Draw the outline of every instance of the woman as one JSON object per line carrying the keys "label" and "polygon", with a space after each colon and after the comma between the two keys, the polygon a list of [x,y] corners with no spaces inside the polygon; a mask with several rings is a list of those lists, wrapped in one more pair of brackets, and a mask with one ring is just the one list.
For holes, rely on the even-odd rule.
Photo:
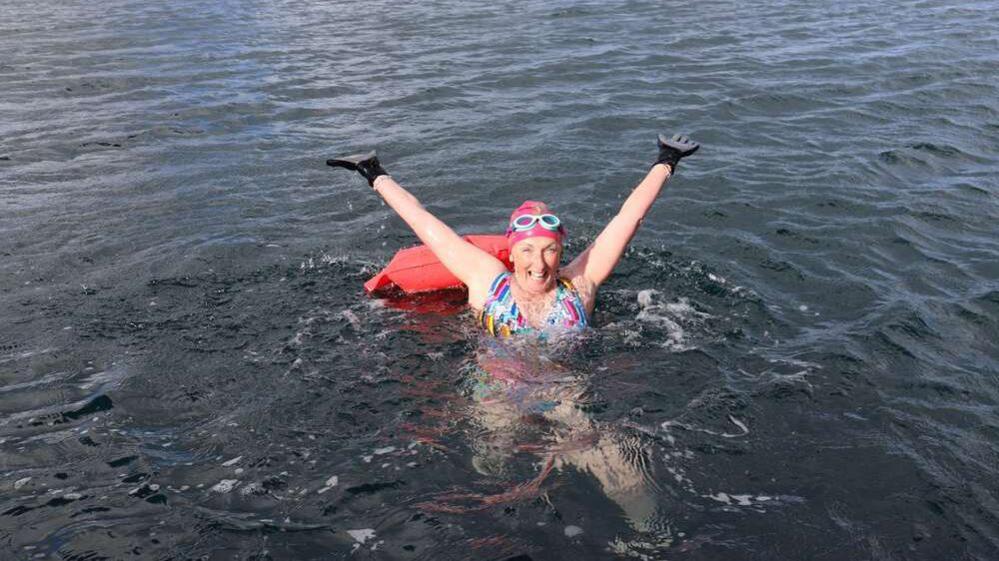
{"label": "woman", "polygon": [[620,210],[589,247],[566,266],[560,267],[566,231],[561,221],[543,202],[526,201],[511,214],[507,232],[513,269],[511,274],[499,259],[469,243],[424,208],[417,199],[392,179],[381,166],[374,152],[329,160],[326,164],[357,171],[367,179],[369,184],[410,227],[418,237],[468,289],[468,303],[478,313],[481,324],[493,335],[508,335],[521,332],[582,329],[587,326],[594,307],[597,290],[610,275],[665,183],[674,172],[680,159],[695,152],[700,146],[685,136],[676,135],[671,139],[658,135],[659,157],[646,176],[631,193]]}

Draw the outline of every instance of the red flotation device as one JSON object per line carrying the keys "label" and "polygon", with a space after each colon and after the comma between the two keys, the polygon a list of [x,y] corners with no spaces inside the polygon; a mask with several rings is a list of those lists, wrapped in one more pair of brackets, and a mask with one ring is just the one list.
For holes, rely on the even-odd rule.
{"label": "red flotation device", "polygon": [[[418,245],[413,247],[399,250],[386,267],[364,284],[365,290],[370,294],[384,291],[396,288],[407,294],[413,294],[443,290],[462,288],[463,284],[441,263],[429,248],[424,245]],[[509,257],[508,241],[505,235],[467,235],[464,239],[501,260],[512,271],[512,264]]]}

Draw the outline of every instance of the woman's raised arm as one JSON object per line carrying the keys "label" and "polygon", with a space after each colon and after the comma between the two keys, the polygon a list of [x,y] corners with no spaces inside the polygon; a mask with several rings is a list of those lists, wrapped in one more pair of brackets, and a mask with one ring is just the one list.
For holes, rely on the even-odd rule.
{"label": "woman's raised arm", "polygon": [[566,267],[566,274],[571,277],[580,277],[593,290],[600,286],[611,274],[647,213],[659,195],[662,188],[671,176],[680,159],[693,153],[699,148],[698,144],[683,136],[677,135],[670,139],[659,134],[658,143],[660,152],[656,163],[625,201],[618,213],[601,232],[590,246]]}
{"label": "woman's raised arm", "polygon": [[357,171],[366,178],[371,186],[400,217],[405,221],[420,240],[430,249],[446,268],[468,287],[469,304],[476,309],[482,308],[490,285],[497,275],[507,270],[505,265],[495,257],[466,241],[448,226],[425,209],[418,199],[393,180],[381,166],[374,152],[328,160],[328,165],[350,169]]}

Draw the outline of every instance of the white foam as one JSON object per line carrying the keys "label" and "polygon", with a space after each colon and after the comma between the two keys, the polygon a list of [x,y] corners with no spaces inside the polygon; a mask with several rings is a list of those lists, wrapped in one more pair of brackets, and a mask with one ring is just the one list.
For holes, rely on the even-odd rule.
{"label": "white foam", "polygon": [[[692,306],[687,298],[680,298],[674,302],[660,303],[661,293],[654,289],[645,289],[639,291],[636,298],[640,309],[635,318],[638,322],[652,324],[664,328],[667,332],[667,339],[659,343],[661,347],[674,351],[683,351],[691,348],[687,341],[687,334],[683,324],[695,323],[711,316],[697,310]],[[625,334],[626,342],[631,343],[638,335],[634,332],[626,330]]]}
{"label": "white foam", "polygon": [[744,435],[749,433],[748,427],[741,421],[733,416],[729,415],[728,417],[730,421],[741,429],[742,429]]}
{"label": "white foam", "polygon": [[653,296],[658,292],[652,289],[646,289],[638,292],[637,297],[637,301],[640,307],[643,308],[649,307],[653,302]]}
{"label": "white foam", "polygon": [[348,309],[344,309],[341,313],[342,317],[343,317],[349,321],[352,327],[356,329],[360,328],[361,322],[357,315],[352,311]]}
{"label": "white foam", "polygon": [[238,484],[240,480],[232,479],[223,479],[218,483],[211,488],[210,491],[218,493],[223,494],[227,493],[233,490]]}
{"label": "white foam", "polygon": [[737,433],[721,432],[709,429],[701,428],[690,424],[672,420],[663,421],[659,426],[668,433],[672,427],[676,427],[693,432],[698,432],[724,438],[738,438],[748,435],[750,431],[746,423],[729,414],[728,420],[739,428],[741,432]]}
{"label": "white foam", "polygon": [[225,467],[229,467],[236,464],[237,463],[244,457],[242,456],[238,456],[222,463],[221,465]]}
{"label": "white foam", "polygon": [[376,534],[373,529],[359,529],[355,530],[346,530],[347,533],[356,541],[360,544],[364,544],[368,540],[374,538]]}

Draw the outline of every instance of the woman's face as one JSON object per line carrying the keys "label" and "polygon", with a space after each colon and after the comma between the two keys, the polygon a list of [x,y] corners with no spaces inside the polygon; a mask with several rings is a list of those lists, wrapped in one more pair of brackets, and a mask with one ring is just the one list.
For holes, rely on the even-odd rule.
{"label": "woman's face", "polygon": [[554,239],[543,237],[533,237],[521,240],[514,245],[511,250],[511,257],[514,267],[514,276],[520,288],[530,294],[542,295],[556,286],[558,270],[562,249],[561,244]]}

